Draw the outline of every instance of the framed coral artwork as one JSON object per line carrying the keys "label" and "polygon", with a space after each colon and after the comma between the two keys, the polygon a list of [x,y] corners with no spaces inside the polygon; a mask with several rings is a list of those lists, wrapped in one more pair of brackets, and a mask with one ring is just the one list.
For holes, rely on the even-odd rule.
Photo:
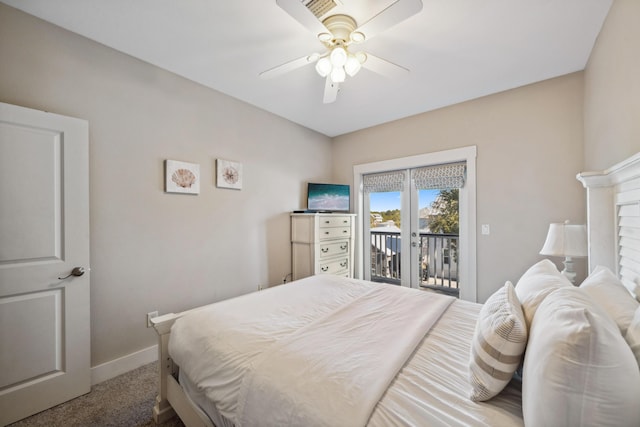
{"label": "framed coral artwork", "polygon": [[200,168],[199,164],[190,163],[172,160],[165,160],[165,192],[171,193],[199,194],[200,186]]}
{"label": "framed coral artwork", "polygon": [[240,163],[221,159],[217,159],[217,187],[224,188],[238,189],[238,190],[242,189],[242,164]]}

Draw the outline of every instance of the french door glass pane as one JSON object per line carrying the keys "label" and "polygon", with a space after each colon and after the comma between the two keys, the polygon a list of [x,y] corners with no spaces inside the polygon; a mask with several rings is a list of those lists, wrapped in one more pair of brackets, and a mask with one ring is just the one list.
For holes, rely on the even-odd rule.
{"label": "french door glass pane", "polygon": [[459,190],[418,190],[418,226],[419,242],[417,246],[419,250],[419,278],[420,286],[440,290],[454,295],[458,295],[458,264],[459,226],[458,196]]}
{"label": "french door glass pane", "polygon": [[370,263],[372,280],[400,284],[401,278],[401,270],[400,266],[401,258],[401,212],[402,192],[387,192],[369,193],[370,219],[370,231],[371,259]]}

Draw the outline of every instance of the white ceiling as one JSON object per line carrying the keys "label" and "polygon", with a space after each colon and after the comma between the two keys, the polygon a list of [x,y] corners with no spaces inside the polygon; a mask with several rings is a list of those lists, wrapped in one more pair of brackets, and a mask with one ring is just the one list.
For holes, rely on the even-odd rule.
{"label": "white ceiling", "polygon": [[[311,64],[270,80],[259,79],[259,73],[282,63],[322,50],[322,45],[313,34],[287,14],[272,0],[0,0],[5,3],[84,36],[268,111],[331,137],[583,69],[613,0],[423,0],[422,11],[360,45],[363,50],[410,69],[405,76],[389,79],[365,69],[342,84],[335,104],[323,104],[324,81]],[[368,0],[372,12],[393,0]],[[341,0],[346,9],[357,0]]]}

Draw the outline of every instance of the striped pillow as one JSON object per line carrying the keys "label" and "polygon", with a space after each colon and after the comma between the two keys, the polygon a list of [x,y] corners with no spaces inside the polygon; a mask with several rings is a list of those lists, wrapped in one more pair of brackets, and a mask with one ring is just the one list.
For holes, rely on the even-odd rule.
{"label": "striped pillow", "polygon": [[527,340],[527,330],[525,318],[519,301],[512,283],[507,281],[504,286],[490,296],[480,311],[471,345],[471,352],[469,376],[472,388],[470,399],[474,401],[485,401],[497,395],[508,384],[522,359]]}

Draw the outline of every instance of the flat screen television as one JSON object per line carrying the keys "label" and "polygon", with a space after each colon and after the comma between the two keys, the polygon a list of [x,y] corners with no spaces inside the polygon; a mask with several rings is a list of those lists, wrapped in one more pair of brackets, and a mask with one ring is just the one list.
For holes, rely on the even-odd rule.
{"label": "flat screen television", "polygon": [[350,186],[345,184],[334,184],[308,183],[308,190],[307,207],[308,211],[321,212],[350,212]]}

